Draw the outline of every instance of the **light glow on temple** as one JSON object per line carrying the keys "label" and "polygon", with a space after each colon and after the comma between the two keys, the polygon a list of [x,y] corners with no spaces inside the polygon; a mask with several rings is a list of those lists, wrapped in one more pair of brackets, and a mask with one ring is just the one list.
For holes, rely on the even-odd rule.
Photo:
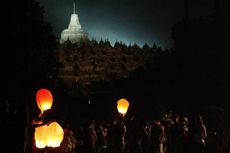
{"label": "light glow on temple", "polygon": [[80,41],[88,39],[88,35],[87,32],[85,32],[82,28],[80,23],[79,20],[78,14],[75,13],[75,2],[74,5],[74,10],[72,15],[71,16],[70,22],[68,28],[63,30],[61,34],[60,44],[61,43],[62,45],[65,41],[70,40],[72,44],[73,43],[80,42]]}

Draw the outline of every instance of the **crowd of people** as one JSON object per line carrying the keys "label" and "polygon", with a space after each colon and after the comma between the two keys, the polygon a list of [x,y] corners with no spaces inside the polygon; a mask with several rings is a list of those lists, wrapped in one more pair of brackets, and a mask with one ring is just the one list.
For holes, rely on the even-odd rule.
{"label": "crowd of people", "polygon": [[[215,133],[212,135],[208,135],[206,128],[201,115],[195,115],[192,119],[175,114],[172,120],[163,121],[158,118],[153,119],[152,121],[138,120],[137,118],[133,117],[125,120],[122,116],[115,117],[111,124],[105,123],[97,122],[93,120],[86,126],[79,126],[76,130],[69,128],[69,130],[73,131],[71,137],[75,137],[73,141],[68,142],[75,147],[69,147],[73,149],[67,149],[66,152],[79,153],[222,153],[227,152],[227,147],[221,144],[216,138],[218,138],[217,133]],[[216,139],[216,143],[210,140],[214,140]]]}
{"label": "crowd of people", "polygon": [[[229,128],[219,128],[219,126],[212,127],[207,122],[203,121],[202,116],[198,114],[190,116],[184,116],[178,113],[176,113],[166,120],[153,115],[152,120],[144,120],[134,116],[128,116],[116,115],[111,122],[101,122],[94,120],[89,121],[89,123],[77,123],[77,125],[69,123],[63,126],[64,130],[64,138],[59,149],[58,150],[62,153],[230,153],[230,132]],[[10,152],[14,152],[23,145],[23,139],[22,135],[23,129],[19,129],[20,122],[17,118],[19,115],[16,107],[10,101],[6,100],[2,111],[1,128],[6,131],[3,135],[4,140],[4,147],[7,147]],[[12,142],[12,137],[14,137],[19,141]],[[29,133],[32,137],[33,132]],[[218,121],[214,123],[218,124]]]}

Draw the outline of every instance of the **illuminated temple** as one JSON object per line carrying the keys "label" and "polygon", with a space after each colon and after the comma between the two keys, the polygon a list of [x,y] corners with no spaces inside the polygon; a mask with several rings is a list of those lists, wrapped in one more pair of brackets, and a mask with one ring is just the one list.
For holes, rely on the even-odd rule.
{"label": "illuminated temple", "polygon": [[88,34],[83,30],[79,21],[78,14],[75,13],[75,3],[74,6],[74,11],[72,15],[71,16],[70,22],[68,28],[63,30],[61,34],[60,44],[61,43],[62,45],[65,41],[70,40],[72,44],[73,43],[79,42],[83,40],[86,40],[88,36]]}

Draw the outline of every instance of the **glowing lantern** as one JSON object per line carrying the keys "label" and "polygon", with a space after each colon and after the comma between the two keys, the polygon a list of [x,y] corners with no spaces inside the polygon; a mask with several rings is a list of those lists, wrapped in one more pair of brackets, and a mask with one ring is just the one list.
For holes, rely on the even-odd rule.
{"label": "glowing lantern", "polygon": [[39,148],[51,147],[59,147],[62,141],[64,136],[64,132],[61,126],[56,122],[53,122],[47,125],[40,126],[35,128],[35,132],[34,134],[36,147]]}
{"label": "glowing lantern", "polygon": [[117,103],[117,108],[119,113],[120,113],[124,116],[126,113],[128,109],[129,105],[129,102],[125,99],[124,98],[120,99]]}
{"label": "glowing lantern", "polygon": [[46,89],[39,89],[41,90],[37,91],[36,98],[37,104],[42,113],[46,110],[50,109],[52,107],[53,99],[52,95],[50,91]]}

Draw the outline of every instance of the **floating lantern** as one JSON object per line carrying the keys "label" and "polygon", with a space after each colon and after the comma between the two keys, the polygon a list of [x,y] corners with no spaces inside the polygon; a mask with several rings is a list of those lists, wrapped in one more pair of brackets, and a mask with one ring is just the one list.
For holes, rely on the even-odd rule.
{"label": "floating lantern", "polygon": [[129,102],[125,99],[124,98],[120,99],[117,103],[117,108],[118,112],[122,114],[124,116],[127,112],[129,106]]}
{"label": "floating lantern", "polygon": [[52,123],[37,127],[36,126],[34,135],[35,139],[35,143],[37,148],[54,147],[59,147],[62,141],[64,136],[64,132],[61,126],[56,122],[52,122]]}
{"label": "floating lantern", "polygon": [[50,91],[46,89],[42,89],[38,90],[36,94],[36,98],[37,104],[42,113],[47,110],[51,109],[53,101],[53,97]]}

